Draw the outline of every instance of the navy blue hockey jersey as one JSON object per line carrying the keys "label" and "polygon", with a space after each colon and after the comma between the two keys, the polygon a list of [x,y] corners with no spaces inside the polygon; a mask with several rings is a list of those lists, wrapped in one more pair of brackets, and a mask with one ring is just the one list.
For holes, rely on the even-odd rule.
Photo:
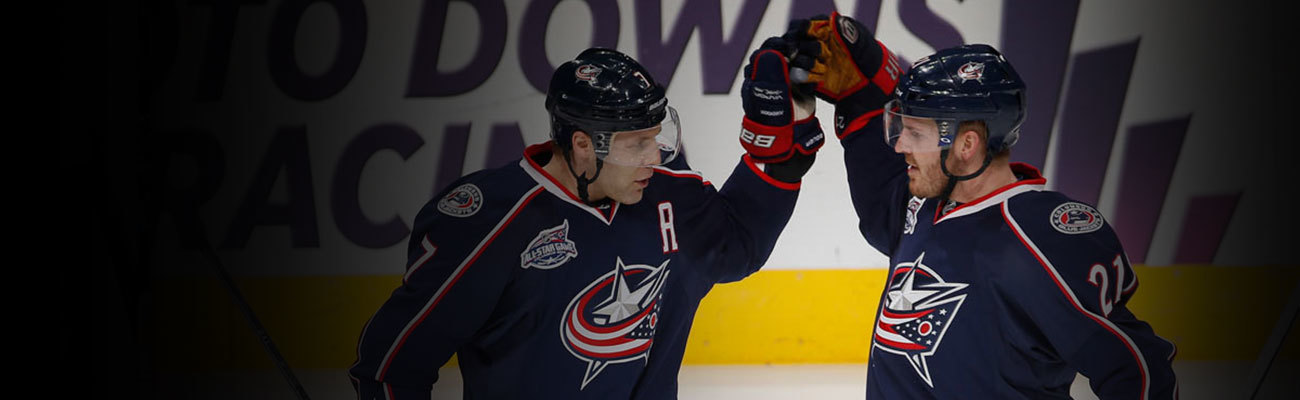
{"label": "navy blue hockey jersey", "polygon": [[464,378],[465,398],[507,399],[528,398],[587,399],[675,398],[677,375],[696,305],[715,283],[739,280],[762,266],[793,211],[799,185],[774,181],[744,157],[720,191],[696,172],[657,167],[640,203],[593,207],[581,202],[541,168],[550,158],[551,143],[529,147],[518,163],[465,176],[427,204],[417,216],[408,251],[408,266],[402,284],[364,327],[358,346],[358,361],[349,371],[363,399],[428,399],[438,370],[455,352]]}
{"label": "navy blue hockey jersey", "polygon": [[1067,399],[1076,371],[1088,377],[1093,390],[1102,399],[1176,399],[1177,385],[1170,365],[1176,349],[1124,307],[1139,285],[1113,229],[1095,208],[1044,188],[1046,180],[1031,166],[1014,162],[1011,169],[1021,180],[948,210],[936,200],[912,197],[908,191],[905,161],[880,139],[880,118],[842,140],[852,199],[860,220],[860,230],[871,245],[891,258],[886,286],[877,311],[867,377],[867,399]]}

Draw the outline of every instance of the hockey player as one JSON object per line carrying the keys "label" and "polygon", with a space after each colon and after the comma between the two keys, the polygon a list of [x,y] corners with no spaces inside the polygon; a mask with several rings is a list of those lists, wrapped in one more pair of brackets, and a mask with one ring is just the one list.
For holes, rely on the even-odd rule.
{"label": "hockey player", "polygon": [[1045,180],[1034,166],[1008,161],[1025,115],[1025,86],[1008,60],[988,45],[967,45],[946,49],[919,60],[903,76],[891,53],[855,20],[835,14],[794,22],[786,39],[822,43],[811,76],[820,97],[836,105],[836,133],[842,142],[853,204],[860,218],[860,231],[871,245],[891,259],[875,322],[867,378],[868,399],[1066,399],[1076,372],[1088,377],[1093,390],[1101,399],[1168,399],[1177,397],[1177,384],[1170,364],[1176,350],[1125,307],[1139,285],[1113,228],[1094,207],[1044,189]]}
{"label": "hockey player", "polygon": [[401,285],[365,326],[358,345],[358,360],[349,372],[361,399],[428,399],[440,366],[457,353],[467,398],[507,399],[530,398],[589,399],[676,398],[676,378],[695,308],[714,283],[740,280],[763,265],[794,207],[801,179],[823,141],[810,101],[796,111],[785,72],[787,68],[782,54],[756,52],[742,89],[749,133],[748,150],[720,191],[696,172],[685,170],[677,112],[667,102],[664,89],[634,59],[611,49],[588,49],[555,70],[545,101],[551,117],[551,141],[526,148],[523,158],[510,166],[473,173],[455,182],[419,211],[408,248],[408,266]]}

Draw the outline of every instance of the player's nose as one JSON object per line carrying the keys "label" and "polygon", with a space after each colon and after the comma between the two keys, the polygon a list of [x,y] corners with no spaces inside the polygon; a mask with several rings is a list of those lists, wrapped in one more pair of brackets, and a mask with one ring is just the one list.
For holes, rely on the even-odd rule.
{"label": "player's nose", "polygon": [[903,140],[899,139],[894,142],[892,147],[895,153],[903,154],[907,153],[904,145]]}

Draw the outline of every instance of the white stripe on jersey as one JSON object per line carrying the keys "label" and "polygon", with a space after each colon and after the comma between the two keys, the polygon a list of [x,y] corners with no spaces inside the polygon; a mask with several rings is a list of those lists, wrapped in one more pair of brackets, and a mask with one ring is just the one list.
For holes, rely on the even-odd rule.
{"label": "white stripe on jersey", "polygon": [[593,215],[609,226],[612,222],[613,216],[617,213],[618,202],[613,205],[614,208],[611,213],[611,217],[607,219],[600,211],[588,205],[582,203],[576,200],[547,175],[539,171],[530,164],[528,158],[525,158],[520,161],[520,167],[538,183],[554,196],[575,206]]}
{"label": "white stripe on jersey", "polygon": [[428,236],[426,235],[423,239],[421,244],[424,251],[422,255],[410,267],[403,277],[403,283],[407,282],[412,275],[433,257],[437,250],[437,246],[433,245]]}
{"label": "white stripe on jersey", "polygon": [[977,203],[969,203],[964,205],[959,209],[941,217],[935,224],[954,218],[972,214],[997,204],[1003,203],[1008,199],[1022,193],[1033,191],[1040,191],[1044,189],[1044,185],[1038,184],[1025,184],[1012,187],[1001,193],[997,194]]}

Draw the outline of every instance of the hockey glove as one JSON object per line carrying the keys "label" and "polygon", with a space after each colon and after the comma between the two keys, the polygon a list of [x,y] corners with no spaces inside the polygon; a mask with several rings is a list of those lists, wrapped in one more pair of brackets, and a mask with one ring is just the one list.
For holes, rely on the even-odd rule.
{"label": "hockey glove", "polygon": [[800,49],[808,46],[802,43],[814,41],[820,44],[820,50],[813,67],[809,69],[808,82],[814,84],[817,97],[836,105],[835,131],[839,137],[865,126],[866,120],[877,114],[890,99],[902,69],[893,55],[884,45],[875,39],[871,31],[857,21],[837,12],[828,17],[821,15],[808,19],[792,21],[784,38]]}
{"label": "hockey glove", "polygon": [[754,161],[760,163],[778,163],[788,160],[797,154],[812,155],[824,144],[824,135],[815,116],[815,100],[812,96],[797,92],[791,84],[787,56],[795,52],[788,42],[778,37],[766,39],[762,46],[750,55],[749,63],[742,71],[744,78],[741,90],[742,104],[745,114],[739,141]]}

